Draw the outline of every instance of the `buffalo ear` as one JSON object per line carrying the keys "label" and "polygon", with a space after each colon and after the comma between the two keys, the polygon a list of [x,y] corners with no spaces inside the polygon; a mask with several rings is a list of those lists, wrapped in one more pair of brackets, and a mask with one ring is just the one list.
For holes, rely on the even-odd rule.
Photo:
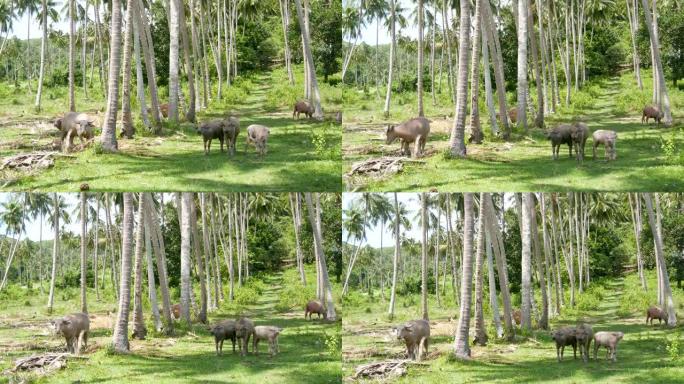
{"label": "buffalo ear", "polygon": [[393,126],[395,125],[388,125],[386,132],[393,132],[395,127]]}
{"label": "buffalo ear", "polygon": [[62,118],[59,118],[54,121],[54,125],[59,129],[61,129],[62,123]]}
{"label": "buffalo ear", "polygon": [[67,325],[71,324],[71,320],[65,319],[61,322],[66,325]]}

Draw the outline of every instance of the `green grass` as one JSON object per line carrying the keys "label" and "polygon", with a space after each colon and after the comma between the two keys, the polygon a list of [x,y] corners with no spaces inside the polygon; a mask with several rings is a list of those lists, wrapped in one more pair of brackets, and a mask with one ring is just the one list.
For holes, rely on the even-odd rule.
{"label": "green grass", "polygon": [[[165,128],[162,137],[153,137],[144,133],[140,121],[136,122],[138,135],[132,140],[119,139],[119,154],[101,154],[94,146],[68,157],[60,157],[52,168],[27,174],[13,171],[0,171],[0,181],[5,190],[28,190],[59,191],[78,190],[82,183],[88,183],[91,190],[107,191],[120,190],[177,190],[212,191],[229,189],[233,191],[340,191],[342,187],[340,179],[341,128],[329,119],[321,122],[292,119],[290,99],[296,99],[302,87],[283,87],[287,82],[286,74],[281,68],[272,72],[253,75],[238,82],[233,88],[224,90],[224,100],[211,102],[209,108],[198,115],[198,122],[224,117],[230,113],[236,113],[241,119],[241,132],[238,138],[237,155],[231,158],[225,152],[220,154],[218,141],[214,140],[210,156],[204,156],[201,136],[196,133],[192,124],[183,123],[177,128]],[[65,88],[46,90],[53,98],[45,97],[43,113],[33,111],[33,97],[26,89],[0,84],[0,157],[48,148],[57,135],[57,131],[49,122],[50,118],[64,113],[66,101]],[[267,156],[258,157],[253,147],[245,148],[246,129],[249,124],[262,124],[271,127]],[[340,109],[340,90],[322,84],[323,106],[328,115]],[[91,90],[91,101],[85,101],[77,87],[77,109],[94,113],[104,107],[103,96]],[[133,105],[134,115],[138,116],[138,108]]]}
{"label": "green grass", "polygon": [[[562,315],[551,320],[551,329],[574,325],[581,319],[593,325],[594,331],[622,331],[626,335],[619,345],[617,363],[605,361],[605,351],[599,351],[599,361],[592,360],[587,364],[573,359],[572,348],[566,350],[563,362],[558,363],[556,359],[555,343],[551,340],[549,331],[536,330],[528,337],[517,336],[512,342],[495,339],[491,324],[491,314],[485,313],[490,340],[487,346],[471,346],[472,360],[462,361],[453,358],[453,332],[457,325],[457,306],[444,302],[442,308],[438,308],[434,297],[430,295],[431,340],[428,357],[419,365],[409,365],[407,376],[389,381],[395,383],[443,383],[448,382],[471,383],[534,383],[538,382],[569,383],[601,382],[622,383],[648,383],[679,382],[684,374],[684,352],[681,348],[683,327],[649,326],[645,324],[645,308],[635,308],[623,314],[618,314],[624,297],[629,291],[640,290],[639,279],[631,275],[624,278],[593,283],[590,290],[578,296],[578,300],[593,301],[598,299],[598,305],[588,309],[565,309]],[[346,308],[343,323],[343,371],[345,378],[353,375],[355,367],[364,363],[404,357],[405,347],[390,335],[390,327],[409,319],[420,318],[420,295],[398,297],[397,318],[391,323],[386,316],[387,302],[379,300],[377,291],[372,299],[353,290],[351,296],[356,305]],[[679,321],[684,311],[684,291],[674,289]],[[672,349],[673,340],[678,340],[679,352],[671,356],[667,348]],[[655,297],[651,284],[647,295]],[[654,281],[654,273],[649,273],[649,279]],[[471,333],[475,325],[471,321]],[[407,300],[411,306],[403,305]]]}
{"label": "green grass", "polygon": [[[251,354],[243,358],[233,353],[230,341],[224,342],[224,354],[220,357],[215,354],[213,336],[200,324],[193,325],[192,329],[178,325],[177,336],[167,337],[155,334],[151,320],[147,320],[148,336],[145,341],[131,340],[131,353],[123,355],[108,353],[108,346],[111,342],[111,329],[99,328],[92,330],[86,360],[69,360],[67,367],[46,377],[28,375],[0,376],[0,382],[23,378],[40,383],[106,382],[167,383],[207,382],[258,383],[280,382],[285,383],[336,383],[340,381],[341,369],[339,351],[328,347],[329,342],[340,337],[340,322],[306,321],[303,317],[303,306],[280,312],[274,308],[281,291],[289,280],[286,273],[264,277],[264,284],[258,284],[261,293],[251,305],[235,305],[225,302],[218,310],[209,313],[209,323],[228,318],[235,318],[240,312],[253,319],[256,325],[275,325],[285,329],[279,338],[280,353],[274,357],[269,357],[267,343],[260,343],[258,356]],[[65,297],[58,289],[53,316],[48,316],[44,310],[47,298],[36,291],[9,298],[5,296],[0,299],[3,308],[0,319],[0,371],[10,367],[15,359],[36,353],[63,348],[63,340],[49,334],[46,327],[48,319],[78,310],[78,288],[68,288]],[[89,290],[89,313],[103,315],[117,307],[115,299],[109,295],[98,302],[93,292]],[[150,317],[150,310],[145,311],[146,318]],[[28,307],[24,300],[29,300],[32,304]],[[311,281],[315,281],[310,270]],[[132,322],[128,329],[132,332]]]}
{"label": "green grass", "polygon": [[[650,101],[650,78],[646,79],[643,92],[636,89],[631,73],[618,78],[599,79],[572,95],[573,104],[546,117],[547,128],[578,118],[587,121],[591,130],[610,129],[618,132],[617,161],[607,163],[603,156],[603,147],[597,150],[597,160],[591,160],[592,140],[587,141],[587,158],[582,166],[568,156],[567,146],[561,147],[560,160],[551,160],[551,147],[542,130],[532,128],[527,136],[514,132],[512,141],[507,143],[497,138],[491,138],[486,106],[480,103],[481,122],[487,137],[482,145],[467,145],[468,155],[466,159],[452,159],[445,155],[453,121],[453,110],[446,89],[438,99],[438,105],[433,107],[429,91],[425,96],[425,114],[431,121],[431,134],[426,147],[427,155],[422,162],[405,164],[402,173],[378,179],[356,176],[344,180],[346,190],[393,191],[427,190],[492,191],[511,190],[522,191],[605,190],[622,191],[677,190],[681,188],[684,177],[684,121],[680,112],[684,105],[684,92],[669,88],[675,123],[669,128],[641,125],[641,108]],[[390,118],[383,117],[384,98],[376,98],[373,91],[366,93],[348,88],[344,90],[346,99],[343,141],[344,172],[348,172],[352,164],[370,158],[387,155],[398,156],[400,146],[396,143],[390,146],[384,145],[384,130],[387,123],[398,123],[416,116],[416,93],[405,93],[394,95]]]}

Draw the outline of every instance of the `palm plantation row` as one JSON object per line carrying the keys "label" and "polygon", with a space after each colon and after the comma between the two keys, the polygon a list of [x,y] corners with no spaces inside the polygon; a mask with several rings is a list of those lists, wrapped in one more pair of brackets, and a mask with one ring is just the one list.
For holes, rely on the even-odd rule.
{"label": "palm plantation row", "polygon": [[[148,333],[147,327],[153,327],[152,334],[174,335],[174,317],[191,327],[193,322],[208,323],[208,315],[227,305],[235,315],[242,315],[249,301],[256,300],[254,286],[263,288],[263,277],[290,266],[297,271],[300,296],[284,298],[284,310],[303,309],[307,300],[319,300],[327,310],[327,320],[336,321],[335,305],[328,273],[331,249],[338,247],[335,235],[321,232],[336,229],[335,206],[339,204],[339,195],[299,194],[196,194],[192,193],[160,194],[80,194],[78,200],[75,195],[26,193],[5,196],[1,220],[6,233],[1,244],[4,257],[3,279],[0,294],[11,300],[13,292],[36,289],[49,291],[46,312],[51,313],[59,290],[74,285],[80,286],[80,312],[88,314],[89,304],[118,298],[115,326],[111,341],[114,351],[129,352],[129,315],[133,314],[133,337],[143,341]],[[51,256],[42,238],[43,220],[54,229]],[[305,264],[314,264],[316,282],[306,281]],[[30,229],[40,231],[38,241],[25,238],[28,222],[33,222]],[[66,229],[71,221],[79,223],[80,236]],[[172,305],[179,288],[179,311]],[[303,297],[310,291],[315,297]],[[146,284],[147,296],[142,296]],[[281,230],[290,232],[287,237]]]}
{"label": "palm plantation row", "polygon": [[[548,115],[572,113],[573,98],[594,78],[613,75],[624,67],[632,67],[635,86],[643,90],[641,67],[652,66],[653,86],[651,101],[663,114],[663,124],[670,126],[673,120],[666,76],[676,84],[681,76],[681,62],[676,53],[684,43],[679,35],[669,31],[679,31],[684,20],[673,14],[681,14],[682,6],[680,2],[616,1],[538,1],[518,0],[509,2],[469,1],[417,1],[415,8],[402,1],[362,1],[346,1],[344,11],[345,50],[342,76],[345,81],[376,94],[377,99],[384,93],[384,116],[389,118],[393,100],[401,105],[412,104],[412,116],[395,109],[393,116],[410,117],[425,116],[425,104],[429,104],[432,116],[450,115],[453,119],[449,131],[448,153],[453,157],[466,157],[466,142],[480,144],[484,137],[482,127],[487,121],[492,135],[510,140],[513,126],[517,124],[519,134],[528,134],[528,119],[537,128],[545,127]],[[389,37],[389,44],[378,46],[379,33]],[[630,112],[641,112],[642,105],[630,105]],[[375,48],[360,40],[370,41],[375,34]],[[663,29],[659,30],[658,16],[663,18]],[[482,107],[487,109],[486,118],[479,115]],[[514,90],[514,95],[507,95],[506,90]],[[479,94],[484,85],[484,96]],[[417,38],[412,29],[417,28]]]}
{"label": "palm plantation row", "polygon": [[[377,336],[390,326],[386,320],[429,320],[428,340],[433,352],[423,357],[431,360],[444,353],[460,359],[479,359],[490,339],[497,345],[538,337],[548,340],[548,333],[536,334],[535,329],[549,330],[552,324],[585,321],[602,330],[620,331],[598,321],[593,312],[606,300],[611,282],[628,274],[640,281],[635,292],[625,292],[620,304],[621,317],[633,317],[642,324],[648,307],[661,307],[668,327],[677,327],[677,304],[670,280],[674,274],[680,288],[684,270],[681,252],[683,228],[681,224],[682,201],[680,194],[631,193],[627,194],[596,193],[412,194],[362,193],[345,202],[344,218],[346,271],[343,294],[357,311],[345,312],[345,363],[357,363],[371,356],[397,357],[398,349]],[[376,243],[387,232],[391,241]],[[649,285],[647,276],[655,276],[655,286]],[[439,344],[449,339],[451,346],[445,349]],[[375,354],[364,354],[371,347]],[[415,357],[420,355],[416,344]]]}
{"label": "palm plantation row", "polygon": [[[101,92],[108,101],[102,129],[102,139],[105,150],[117,149],[115,129],[117,120],[121,119],[122,131],[128,138],[134,134],[131,103],[132,94],[137,97],[143,124],[158,133],[161,128],[160,95],[159,84],[168,84],[168,104],[162,108],[172,123],[185,119],[194,123],[196,111],[206,109],[212,100],[221,100],[241,71],[265,70],[276,59],[286,66],[290,84],[294,84],[293,64],[296,60],[304,63],[304,98],[312,101],[317,119],[322,117],[321,98],[315,69],[317,65],[323,67],[326,78],[335,64],[325,63],[318,52],[314,63],[313,43],[319,51],[331,42],[316,32],[317,41],[312,43],[308,20],[313,5],[299,1],[247,2],[243,1],[146,3],[136,1],[116,2],[104,6],[100,1],[79,3],[75,0],[68,0],[63,11],[65,18],[69,20],[68,49],[68,107],[73,113],[84,100],[76,100],[76,88],[81,86],[86,100],[94,78],[99,79]],[[41,2],[9,2],[7,9],[2,8],[0,18],[3,32],[25,27],[12,22],[26,13],[30,20],[38,14],[42,33],[40,69],[34,74],[34,63],[21,60],[22,56],[28,58],[33,48],[29,39],[25,46],[19,46],[23,52],[14,52],[6,64],[12,65],[12,71],[3,75],[9,79],[28,81],[30,93],[36,80],[35,107],[40,111],[44,85],[59,63],[48,59],[48,43],[59,45],[62,36],[60,31],[51,30],[48,17],[52,23],[59,18],[57,4],[46,0]],[[271,35],[283,47],[281,57],[271,57],[276,54],[274,44],[260,46],[255,43]],[[264,18],[274,19],[278,15],[281,24],[276,32],[265,30]],[[10,40],[5,34],[0,45],[0,54]],[[76,84],[76,64],[80,60],[78,76],[83,84]],[[137,87],[137,95],[131,87],[134,74]],[[52,72],[45,72],[47,64],[52,66]],[[316,9],[327,5],[316,3]]]}

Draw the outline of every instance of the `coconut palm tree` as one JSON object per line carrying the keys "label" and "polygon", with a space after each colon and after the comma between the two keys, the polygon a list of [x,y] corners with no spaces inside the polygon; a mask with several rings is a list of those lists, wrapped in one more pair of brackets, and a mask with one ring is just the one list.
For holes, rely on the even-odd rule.
{"label": "coconut palm tree", "polygon": [[119,353],[125,353],[129,351],[128,327],[130,306],[131,266],[131,260],[133,251],[134,209],[134,198],[133,193],[127,192],[123,194],[123,198],[122,244],[119,292],[119,301],[117,313],[117,318],[114,329],[112,341],[113,350]]}
{"label": "coconut palm tree", "polygon": [[427,235],[428,219],[428,197],[426,193],[421,193],[421,225],[422,229],[421,266],[421,301],[422,317],[425,321],[429,319],[428,310],[428,289],[427,285],[428,275],[428,239]]}
{"label": "coconut palm tree", "polygon": [[470,358],[469,338],[470,316],[472,293],[472,280],[473,272],[472,268],[473,260],[473,232],[474,228],[473,195],[470,193],[464,193],[463,249],[462,273],[460,299],[461,306],[454,344],[454,350],[456,358],[465,359]]}
{"label": "coconut palm tree", "polygon": [[323,112],[321,106],[321,98],[315,71],[312,51],[310,43],[310,34],[308,28],[308,23],[305,23],[305,18],[301,3],[301,0],[295,0],[295,2],[303,43],[304,54],[309,73],[308,73],[311,83],[312,96],[313,98],[311,101],[314,107],[314,113],[313,117],[321,121],[323,117]]}
{"label": "coconut palm tree", "polygon": [[458,77],[456,87],[456,101],[454,119],[449,144],[451,156],[458,157],[466,157],[465,134],[465,125],[467,101],[468,77],[468,68],[469,62],[468,57],[470,50],[470,1],[460,1],[460,13],[459,48]]}
{"label": "coconut palm tree", "polygon": [[[320,265],[319,268],[321,275],[321,280],[324,290],[325,304],[327,316],[326,317],[328,321],[336,321],[336,313],[332,293],[332,289],[329,280],[326,259],[323,250],[323,245],[320,221],[320,210],[315,207],[312,201],[312,197],[311,193],[305,193],[305,197],[309,215],[310,224],[312,229],[315,247],[315,251],[317,254],[317,258]],[[316,202],[319,206],[318,196],[316,196]]]}
{"label": "coconut palm tree", "polygon": [[531,193],[524,193],[522,197],[522,229],[521,233],[522,247],[522,257],[521,266],[522,270],[521,289],[522,302],[521,305],[521,326],[523,330],[531,331],[531,288],[532,269],[531,258],[532,237],[531,224],[531,215],[533,204],[533,197]]}
{"label": "coconut palm tree", "polygon": [[[134,297],[133,330],[132,337],[142,340],[145,339],[147,332],[143,313],[142,290],[142,272],[144,239],[145,226],[144,222],[145,202],[144,196],[141,192],[138,197],[137,227],[135,233],[135,257],[133,270],[134,272]],[[158,322],[159,315],[157,310],[156,316]],[[153,306],[156,310],[156,301]]]}
{"label": "coconut palm tree", "polygon": [[52,215],[49,216],[49,221],[54,231],[53,247],[52,262],[51,279],[48,302],[48,306],[47,310],[49,314],[52,312],[54,300],[54,291],[56,278],[57,264],[57,260],[59,252],[60,228],[60,218],[66,224],[68,224],[70,220],[66,208],[66,204],[63,197],[55,193],[53,196],[53,206]]}
{"label": "coconut palm tree", "polygon": [[[0,223],[4,224],[5,228],[5,236],[2,240],[8,240],[10,249],[6,261],[5,269],[2,280],[0,283],[0,291],[2,291],[6,284],[9,271],[14,257],[21,242],[21,236],[26,230],[24,217],[27,213],[24,208],[23,204],[18,200],[9,200],[11,201],[1,204],[2,208],[0,211]],[[11,235],[12,239],[8,239],[8,235]],[[16,235],[16,239],[13,238]]]}
{"label": "coconut palm tree", "polygon": [[[479,77],[481,38],[481,16],[482,0],[476,0],[474,13],[473,28],[471,67],[471,81],[472,86],[470,125],[470,135],[469,142],[480,144],[483,139],[483,135],[480,124],[479,107],[478,103],[479,93]],[[488,66],[487,62],[484,66]]]}
{"label": "coconut palm tree", "polygon": [[523,128],[524,132],[527,133],[527,127],[526,106],[528,89],[527,76],[527,42],[528,38],[527,13],[527,0],[518,0],[517,15],[518,20],[517,25],[517,41],[518,45],[517,52],[517,123],[519,127]]}
{"label": "coconut palm tree", "polygon": [[[486,193],[480,193],[478,221],[478,232],[475,265],[475,334],[474,343],[482,346],[486,345],[488,339],[485,326],[483,305],[484,299],[484,271],[483,273],[485,250],[485,206],[484,202],[486,197]],[[477,39],[474,43],[477,45]]]}
{"label": "coconut palm tree", "polygon": [[87,197],[85,192],[80,192],[80,209],[81,231],[81,282],[80,280],[81,287],[80,292],[81,308],[81,312],[88,313],[87,308],[86,290],[87,284],[86,280],[87,272]]}
{"label": "coconut palm tree", "polygon": [[424,116],[423,99],[423,86],[424,54],[423,39],[424,21],[423,0],[418,0],[417,12],[418,18],[418,52],[417,75],[418,108],[418,116]]}
{"label": "coconut palm tree", "polygon": [[398,201],[397,194],[395,191],[394,196],[394,230],[395,248],[393,260],[392,285],[391,288],[389,308],[388,312],[390,320],[392,320],[394,316],[394,311],[396,296],[396,290],[398,267],[399,260],[401,252],[401,233],[400,229],[402,220],[402,213]]}
{"label": "coconut palm tree", "polygon": [[[655,248],[655,255],[660,273],[661,287],[658,288],[662,291],[661,295],[663,296],[666,309],[668,316],[667,325],[671,327],[676,327],[677,323],[676,314],[676,307],[674,302],[669,280],[669,277],[663,252],[663,243],[656,216],[654,213],[653,200],[650,193],[641,193],[645,203],[650,227],[653,235]],[[660,209],[656,202],[655,212]]]}
{"label": "coconut palm tree", "polygon": [[116,126],[119,97],[119,75],[121,67],[121,0],[111,0],[111,15],[109,68],[108,83],[108,89],[107,93],[108,97],[107,106],[101,136],[101,141],[102,149],[107,152],[116,152],[118,148],[116,137]]}
{"label": "coconut palm tree", "polygon": [[191,247],[192,229],[190,220],[191,218],[191,204],[194,204],[192,193],[185,192],[182,193],[180,222],[181,230],[181,303],[181,318],[189,325],[191,324],[190,313],[190,293],[191,285],[190,274],[191,264],[190,260],[191,254]]}
{"label": "coconut palm tree", "polygon": [[[654,79],[654,83],[657,83],[657,88],[660,93],[657,98],[660,110],[664,113],[663,122],[666,126],[672,125],[672,119],[669,96],[665,82],[657,31],[654,23],[654,19],[651,14],[651,10],[648,4],[647,0],[641,0],[644,12],[645,21],[650,39],[654,64],[654,70],[657,74]],[[655,12],[656,4],[654,0],[654,14]]]}
{"label": "coconut palm tree", "polygon": [[68,3],[69,12],[68,12],[70,32],[69,35],[69,63],[68,67],[69,97],[69,110],[74,113],[75,110],[74,80],[75,64],[75,42],[76,38],[75,33],[75,22],[76,17],[75,0],[69,0]]}

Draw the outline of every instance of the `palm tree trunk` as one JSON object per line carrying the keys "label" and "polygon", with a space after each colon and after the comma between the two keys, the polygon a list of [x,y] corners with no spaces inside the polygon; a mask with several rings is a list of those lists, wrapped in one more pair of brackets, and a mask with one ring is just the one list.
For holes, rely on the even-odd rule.
{"label": "palm tree trunk", "polygon": [[[478,224],[478,231],[475,266],[475,337],[472,343],[483,346],[487,344],[488,338],[485,325],[483,304],[484,300],[484,274],[483,270],[484,264],[485,240],[485,207],[484,203],[487,193],[480,193]],[[479,45],[476,38],[473,43]],[[480,0],[475,3],[480,3]]]}
{"label": "palm tree trunk", "polygon": [[469,129],[470,133],[469,142],[477,144],[482,143],[483,135],[480,124],[479,107],[478,98],[479,100],[479,77],[481,38],[481,16],[482,0],[475,0],[475,6],[473,26],[471,69],[471,111]]}
{"label": "palm tree trunk", "polygon": [[660,110],[664,113],[663,123],[669,127],[672,123],[672,119],[669,96],[665,82],[658,39],[657,24],[657,19],[655,18],[656,8],[653,9],[654,13],[653,18],[650,9],[646,0],[641,0],[644,11],[644,16],[650,39],[653,52],[654,71],[658,73],[654,77],[654,83],[658,83],[658,102]]}
{"label": "palm tree trunk", "polygon": [[284,58],[288,75],[288,78],[290,85],[294,85],[294,76],[291,64],[291,55],[289,45],[288,33],[287,32],[289,28],[289,15],[288,0],[278,0],[280,8],[281,18],[281,22],[283,30],[284,46]]}
{"label": "palm tree trunk", "polygon": [[496,27],[489,3],[482,4],[483,17],[485,21],[483,24],[486,28],[487,39],[489,43],[489,47],[492,58],[497,94],[498,98],[499,114],[503,128],[503,139],[508,140],[510,136],[511,130],[508,120],[506,96],[505,91],[505,84],[503,68],[503,58],[499,40],[498,31]]}
{"label": "palm tree trunk", "polygon": [[427,193],[421,193],[421,204],[422,240],[421,263],[421,298],[422,318],[425,320],[429,320],[428,309],[428,265],[428,242],[427,236],[428,220]]}
{"label": "palm tree trunk", "polygon": [[[503,326],[502,328],[498,300],[496,290],[496,284],[494,272],[492,253],[492,242],[490,232],[485,229],[485,238],[488,273],[488,281],[490,306],[497,338],[503,337],[504,333]],[[482,219],[486,221],[487,220],[486,215]],[[485,202],[481,202],[480,204],[485,204]]]}
{"label": "palm tree trunk", "polygon": [[[201,323],[206,323],[207,301],[207,286],[205,283],[204,269],[205,271],[204,261],[204,257],[210,257],[210,251],[209,236],[206,218],[206,193],[200,193],[200,201],[202,233],[203,252],[196,252],[197,264],[198,264],[200,287],[200,312],[198,318]],[[195,247],[196,251],[199,249],[198,243]],[[198,240],[197,234],[194,238]],[[195,229],[196,234],[196,225],[194,225]]]}
{"label": "palm tree trunk", "polygon": [[[532,326],[531,319],[531,309],[532,291],[531,280],[532,276],[531,253],[532,242],[531,221],[531,215],[533,203],[533,198],[531,193],[524,193],[522,201],[522,229],[521,233],[522,247],[522,257],[521,266],[522,270],[521,289],[522,302],[521,303],[521,326],[523,330],[530,331]],[[524,27],[524,16],[521,15],[526,12],[525,8],[519,8],[519,15],[521,23]],[[519,0],[520,4],[525,0]]]}
{"label": "palm tree trunk", "polygon": [[43,33],[41,41],[41,57],[39,78],[38,85],[35,102],[35,108],[37,112],[40,112],[41,106],[42,91],[45,73],[45,67],[47,52],[48,35],[47,18],[47,0],[42,0],[42,24]]}
{"label": "palm tree trunk", "polygon": [[641,282],[642,288],[645,292],[647,289],[647,285],[646,280],[644,274],[643,265],[640,242],[642,225],[641,227],[641,209],[640,202],[641,200],[636,194],[635,197],[636,204],[633,202],[631,193],[628,193],[628,197],[633,224],[636,247],[637,264],[638,274]]}
{"label": "palm tree trunk", "polygon": [[[497,137],[499,134],[497,123],[496,112],[494,104],[490,73],[489,52],[489,45],[484,18],[484,13],[481,17],[480,24],[482,31],[482,43],[483,65],[485,84],[485,94],[487,107],[489,114],[492,137]],[[488,6],[486,3],[484,7]]]}
{"label": "palm tree trunk", "polygon": [[392,91],[392,85],[394,73],[394,67],[396,44],[396,27],[395,4],[395,0],[390,0],[390,9],[391,13],[390,18],[391,41],[390,45],[389,64],[387,86],[385,102],[384,109],[384,116],[389,117],[390,104]]}
{"label": "palm tree trunk", "polygon": [[517,30],[517,80],[517,123],[518,127],[522,128],[525,134],[527,134],[526,96],[528,91],[527,72],[527,41],[528,37],[527,16],[527,0],[518,0],[517,15],[518,15]]}
{"label": "palm tree trunk", "polygon": [[196,121],[195,117],[196,93],[194,74],[194,57],[193,52],[190,48],[190,42],[188,36],[185,20],[185,8],[182,2],[179,7],[180,31],[183,48],[185,64],[185,68],[188,84],[189,98],[187,107],[188,107],[186,114],[186,120],[189,122],[195,123]]}
{"label": "palm tree trunk", "polygon": [[119,76],[121,65],[120,51],[121,47],[121,0],[112,0],[111,5],[111,18],[110,45],[109,64],[107,109],[105,114],[104,123],[101,135],[101,142],[103,150],[107,152],[116,152],[118,148],[116,137],[116,126],[118,106]]}
{"label": "palm tree trunk", "polygon": [[74,79],[75,65],[75,38],[76,40],[75,31],[75,17],[76,19],[75,0],[69,0],[68,6],[69,8],[69,26],[70,30],[69,37],[69,66],[68,70],[69,94],[69,109],[72,113],[76,110],[75,105],[75,96],[74,91],[75,83]]}
{"label": "palm tree trunk", "polygon": [[[99,247],[99,221],[100,203],[99,196],[96,196],[96,205],[97,203],[96,215],[94,221],[94,244],[93,265],[93,269],[94,287],[96,294],[96,300],[99,301],[100,299],[100,293],[98,281],[98,269]],[[42,248],[42,213],[41,215],[41,250]]]}
{"label": "palm tree trunk", "polygon": [[131,264],[131,259],[133,248],[134,206],[134,200],[133,193],[123,193],[124,205],[122,244],[121,271],[120,275],[119,302],[116,321],[112,341],[112,345],[115,351],[121,353],[125,353],[129,351],[128,329],[130,302]]}
{"label": "palm tree trunk", "polygon": [[541,295],[542,307],[542,312],[538,324],[541,329],[548,329],[549,305],[549,301],[546,280],[547,271],[546,268],[546,263],[542,259],[540,254],[541,252],[541,247],[539,243],[539,236],[537,226],[535,207],[534,194],[531,194],[530,209],[529,215],[530,219],[532,242],[534,249],[534,255]]}
{"label": "palm tree trunk", "polygon": [[131,106],[131,66],[132,48],[131,44],[133,36],[133,14],[135,7],[133,4],[135,0],[127,0],[127,6],[125,18],[125,25],[126,25],[123,50],[123,77],[122,114],[122,134],[127,138],[133,138],[135,130],[133,124]]}
{"label": "palm tree trunk", "polygon": [[535,79],[535,86],[537,94],[537,113],[535,117],[535,126],[539,128],[544,128],[544,98],[543,93],[544,85],[542,81],[540,73],[539,52],[536,35],[534,29],[534,19],[531,7],[527,7],[526,11],[527,13],[527,24],[530,46],[533,71]]}
{"label": "palm tree trunk", "polygon": [[323,120],[323,112],[321,106],[321,98],[315,72],[315,68],[310,43],[310,36],[308,27],[304,20],[304,13],[302,9],[301,0],[295,0],[295,3],[300,24],[304,26],[301,32],[303,42],[304,54],[307,65],[311,83],[312,94],[313,98],[312,102],[315,111],[313,117],[318,120]]}
{"label": "palm tree trunk", "polygon": [[[470,193],[464,193],[464,215],[463,238],[463,258],[462,269],[460,311],[454,344],[455,356],[461,359],[470,359],[469,335],[470,316],[472,293],[472,283],[473,271],[472,271],[474,217],[473,206],[473,195]],[[461,45],[461,50],[468,49]],[[462,7],[467,2],[462,2]]]}
{"label": "palm tree trunk", "polygon": [[494,252],[499,281],[499,284],[502,296],[504,325],[505,332],[511,339],[514,335],[514,329],[512,315],[512,306],[508,280],[506,258],[504,245],[498,222],[497,223],[492,197],[488,194],[485,199],[486,219],[487,231],[490,235],[492,239],[492,244]]}
{"label": "palm tree trunk", "polygon": [[147,209],[144,221],[147,230],[150,234],[152,245],[156,258],[157,268],[157,272],[159,279],[160,289],[162,296],[164,324],[164,331],[167,336],[173,334],[173,320],[171,314],[171,305],[166,267],[165,250],[157,217],[154,207],[151,194],[146,193],[145,197],[147,201],[146,205]]}
{"label": "palm tree trunk", "polygon": [[[181,230],[181,249],[180,253],[181,265],[181,319],[186,322],[189,327],[191,325],[190,312],[190,295],[191,283],[190,276],[191,264],[190,260],[191,256],[191,240],[192,236],[191,223],[192,212],[191,204],[194,204],[193,199],[193,194],[185,191],[182,195],[180,224]],[[173,6],[174,1],[171,2]]]}
{"label": "palm tree trunk", "polygon": [[140,1],[136,1],[135,5],[137,9],[134,13],[135,22],[140,36],[143,54],[146,67],[146,72],[149,90],[150,92],[151,112],[154,125],[155,133],[158,133],[161,129],[161,120],[159,106],[159,102],[156,84],[155,61],[153,44],[149,30],[149,25],[143,22],[142,17],[144,9]]}
{"label": "palm tree trunk", "polygon": [[[169,15],[169,21],[168,23],[169,31],[169,103],[168,118],[171,123],[178,123],[179,117],[179,113],[178,109],[180,86],[179,81],[179,59],[180,9],[181,6],[178,0],[170,0]],[[189,324],[189,311],[188,315],[185,319]]]}
{"label": "palm tree trunk", "polygon": [[[663,284],[663,295],[665,298],[665,303],[664,307],[668,314],[668,318],[667,325],[671,327],[676,327],[677,323],[676,316],[676,309],[669,281],[669,277],[663,252],[663,243],[656,216],[654,213],[652,198],[650,193],[641,193],[642,196],[645,202],[650,227],[654,238],[656,258],[659,262],[659,268]],[[660,208],[656,205],[656,212]]]}
{"label": "palm tree trunk", "polygon": [[460,10],[461,14],[459,36],[459,63],[458,78],[456,88],[457,99],[454,116],[455,116],[450,138],[449,144],[451,156],[458,157],[466,157],[465,134],[465,123],[467,102],[468,80],[468,57],[470,49],[470,5],[469,1],[464,1],[460,3]]}
{"label": "palm tree trunk", "polygon": [[[159,333],[162,329],[162,324],[159,311],[154,274],[152,256],[152,250],[151,235],[149,229],[149,224],[145,223],[147,216],[147,207],[143,212],[143,220],[142,224],[144,229],[145,237],[146,263],[147,270],[148,292],[150,304],[152,312],[155,329]],[[144,195],[139,198],[146,200]]]}
{"label": "palm tree trunk", "polygon": [[142,269],[143,259],[144,237],[144,223],[145,201],[143,194],[139,193],[139,205],[137,215],[137,220],[138,224],[136,229],[135,240],[134,283],[134,311],[133,318],[134,324],[133,337],[141,340],[145,339],[147,332],[143,314],[142,291]]}
{"label": "palm tree trunk", "polygon": [[391,288],[389,308],[388,313],[391,321],[394,317],[394,312],[396,297],[396,290],[398,267],[399,260],[401,251],[400,232],[400,214],[397,194],[395,191],[394,196],[395,218],[394,239],[395,237],[395,248],[393,260],[393,265],[392,284]]}
{"label": "palm tree trunk", "polygon": [[305,197],[308,209],[310,222],[313,234],[315,247],[320,265],[322,280],[325,292],[325,303],[327,315],[326,317],[328,321],[335,321],[337,316],[335,311],[332,293],[332,289],[329,281],[326,261],[323,249],[322,234],[320,228],[320,220],[319,211],[313,206],[311,193],[305,193]]}
{"label": "palm tree trunk", "polygon": [[80,248],[81,263],[80,290],[81,312],[88,313],[87,306],[86,292],[87,284],[86,280],[87,266],[87,230],[86,226],[87,216],[87,201],[85,192],[80,192],[80,208],[81,230],[81,241]]}
{"label": "palm tree trunk", "polygon": [[[147,107],[145,93],[145,88],[142,69],[140,51],[140,32],[136,22],[133,23],[134,43],[134,54],[136,66],[136,85],[137,95],[139,102],[141,118],[145,127],[149,128],[150,124],[147,112]],[[135,5],[132,7],[136,8]]]}

